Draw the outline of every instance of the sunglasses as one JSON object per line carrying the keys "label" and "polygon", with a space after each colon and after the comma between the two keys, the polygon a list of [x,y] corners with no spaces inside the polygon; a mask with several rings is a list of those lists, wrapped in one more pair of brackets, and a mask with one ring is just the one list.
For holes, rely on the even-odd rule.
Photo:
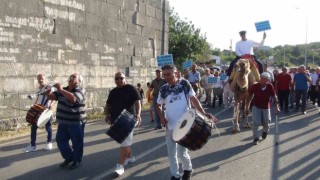
{"label": "sunglasses", "polygon": [[116,82],[118,80],[123,80],[125,78],[123,77],[115,77]]}

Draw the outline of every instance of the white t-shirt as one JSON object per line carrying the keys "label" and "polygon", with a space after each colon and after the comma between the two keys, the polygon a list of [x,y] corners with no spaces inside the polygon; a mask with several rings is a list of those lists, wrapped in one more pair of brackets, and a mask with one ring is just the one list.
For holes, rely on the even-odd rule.
{"label": "white t-shirt", "polygon": [[200,80],[200,73],[197,71],[196,70],[194,74],[191,70],[191,72],[189,72],[188,77],[189,82],[191,83],[195,83],[195,82]]}
{"label": "white t-shirt", "polygon": [[157,101],[158,104],[165,104],[166,108],[166,117],[168,121],[168,129],[172,131],[175,127],[179,119],[189,108],[189,97],[195,96],[195,93],[191,87],[190,83],[189,82],[185,80],[181,80],[176,84],[172,86],[171,87],[168,83],[162,86],[160,89]]}
{"label": "white t-shirt", "polygon": [[252,46],[253,47],[260,47],[264,44],[264,40],[263,40],[259,43],[256,42],[251,40],[247,40],[245,41],[238,41],[236,44],[236,48],[235,50],[237,55],[240,56],[247,54],[254,55],[253,50]]}

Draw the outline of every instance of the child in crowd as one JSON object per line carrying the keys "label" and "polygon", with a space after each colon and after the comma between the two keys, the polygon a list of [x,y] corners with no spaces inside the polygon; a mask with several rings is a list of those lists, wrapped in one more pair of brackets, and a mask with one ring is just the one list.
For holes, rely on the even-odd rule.
{"label": "child in crowd", "polygon": [[153,89],[151,87],[150,82],[147,83],[148,90],[146,92],[146,96],[148,104],[149,102],[150,108],[149,112],[150,116],[151,122],[154,122],[153,109],[154,109],[153,106],[153,91],[152,91]]}
{"label": "child in crowd", "polygon": [[145,97],[143,89],[142,90],[141,85],[139,82],[137,85],[137,89],[141,97],[141,109],[143,106],[143,101]]}

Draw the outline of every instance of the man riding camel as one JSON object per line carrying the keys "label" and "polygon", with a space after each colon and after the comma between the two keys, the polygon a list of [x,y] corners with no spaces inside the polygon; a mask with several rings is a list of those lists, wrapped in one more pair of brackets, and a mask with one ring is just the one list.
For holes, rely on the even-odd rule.
{"label": "man riding camel", "polygon": [[260,74],[263,72],[263,66],[262,62],[257,59],[253,52],[253,47],[261,47],[264,43],[266,37],[266,33],[264,32],[262,41],[260,43],[250,40],[249,41],[246,37],[246,31],[241,31],[239,32],[241,39],[241,41],[236,42],[236,46],[235,50],[237,55],[235,59],[231,62],[227,72],[228,72],[227,75],[228,76],[230,77],[231,73],[236,62],[242,57],[246,56],[248,57],[253,56],[253,58],[258,66],[258,70]]}

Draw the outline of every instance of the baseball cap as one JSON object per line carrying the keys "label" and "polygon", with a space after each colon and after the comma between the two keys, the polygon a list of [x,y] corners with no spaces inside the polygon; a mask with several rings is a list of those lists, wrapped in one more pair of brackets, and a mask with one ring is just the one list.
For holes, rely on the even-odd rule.
{"label": "baseball cap", "polygon": [[269,81],[271,77],[270,77],[269,73],[265,72],[263,72],[260,76],[268,79]]}
{"label": "baseball cap", "polygon": [[240,31],[239,34],[241,35],[245,35],[246,33],[246,31],[242,30],[244,31]]}

